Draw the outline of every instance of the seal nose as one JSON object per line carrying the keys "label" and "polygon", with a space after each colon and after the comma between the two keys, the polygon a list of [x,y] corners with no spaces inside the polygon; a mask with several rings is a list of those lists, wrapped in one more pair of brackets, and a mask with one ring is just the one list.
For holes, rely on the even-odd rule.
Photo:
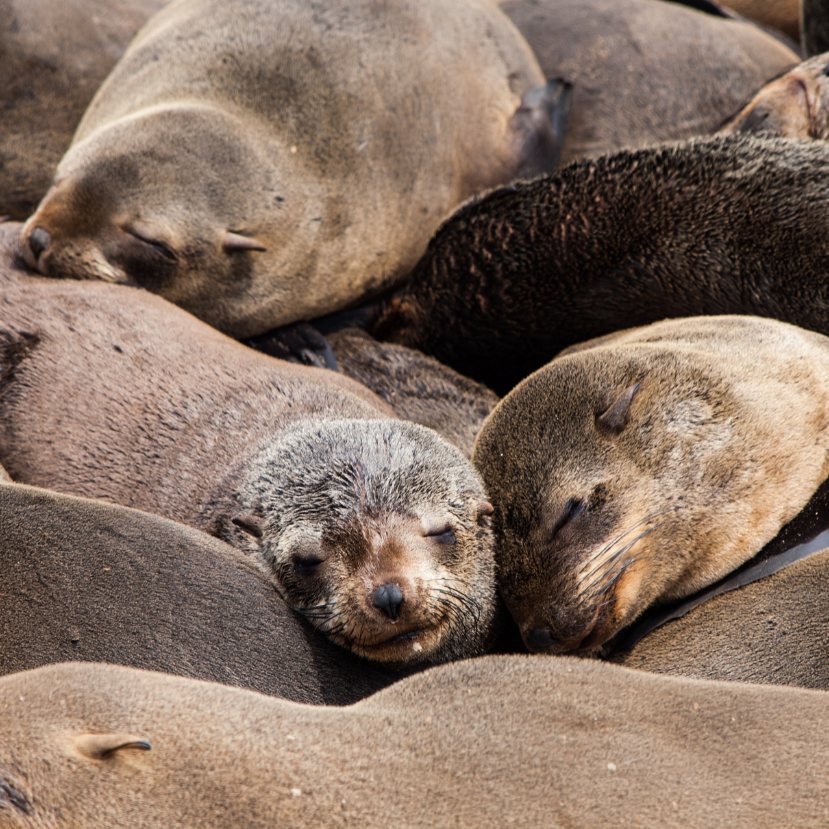
{"label": "seal nose", "polygon": [[559,641],[553,637],[547,629],[539,628],[531,631],[527,637],[527,642],[530,647],[541,650],[548,648]]}
{"label": "seal nose", "polygon": [[401,591],[397,584],[390,583],[379,586],[375,589],[372,595],[372,599],[374,606],[381,610],[392,620],[396,620],[398,615],[399,609],[403,602],[403,596]]}
{"label": "seal nose", "polygon": [[51,239],[49,232],[44,227],[35,227],[29,235],[27,241],[29,247],[33,255],[35,261],[37,262],[42,254],[49,246]]}

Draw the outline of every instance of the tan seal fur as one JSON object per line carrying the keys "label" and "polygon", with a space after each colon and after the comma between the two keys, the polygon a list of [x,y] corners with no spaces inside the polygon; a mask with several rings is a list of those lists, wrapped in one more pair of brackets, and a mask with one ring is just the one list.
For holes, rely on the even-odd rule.
{"label": "tan seal fur", "polygon": [[200,531],[151,514],[19,484],[0,484],[0,631],[0,675],[66,661],[103,662],[219,682],[301,702],[319,704],[349,704],[399,679],[399,672],[361,660],[302,622],[286,605],[254,563],[240,551]]}
{"label": "tan seal fur", "polygon": [[729,0],[724,5],[745,17],[758,23],[783,33],[796,43],[800,43],[801,31],[801,0]]}
{"label": "tan seal fur", "polygon": [[611,661],[636,669],[696,678],[790,685],[829,690],[829,660],[826,647],[826,631],[829,624],[829,553],[827,549],[761,580],[714,598],[650,633],[630,650],[613,655]]}
{"label": "tan seal fur", "polygon": [[613,335],[561,356],[523,381],[495,408],[481,431],[473,458],[497,507],[493,518],[500,589],[530,649],[554,653],[597,647],[655,603],[686,596],[713,582],[753,556],[799,513],[829,473],[829,338],[779,322],[754,317],[724,316],[669,321]]}
{"label": "tan seal fur", "polygon": [[828,749],[822,736],[829,723],[829,695],[815,691],[662,677],[593,662],[524,656],[469,660],[429,670],[346,708],[303,706],[219,685],[104,665],[60,665],[0,678],[0,825],[5,829],[119,826],[123,829],[166,829],[178,825],[206,829],[310,829],[314,827],[457,827],[461,829],[500,829],[511,823],[532,829],[611,829],[638,826],[654,829],[749,829],[796,826],[800,829],[824,829],[829,812]]}
{"label": "tan seal fur", "polygon": [[287,602],[340,644],[371,658],[399,662],[456,657],[481,650],[492,617],[494,585],[491,534],[486,517],[491,510],[479,478],[468,459],[430,429],[395,419],[391,408],[359,384],[334,372],[295,365],[261,355],[231,340],[157,296],[121,286],[43,278],[16,271],[8,250],[0,276],[0,460],[16,481],[142,509],[206,530],[241,548],[262,565]]}
{"label": "tan seal fur", "polygon": [[328,336],[341,372],[368,387],[388,403],[399,417],[432,428],[471,458],[475,441],[484,421],[500,399],[485,386],[461,375],[421,352],[396,344],[379,342],[360,329],[348,328]]}
{"label": "tan seal fur", "polygon": [[0,75],[3,79],[0,95],[0,109],[3,113],[3,128],[0,134],[0,214],[21,220],[30,216],[51,185],[56,166],[70,145],[74,132],[93,96],[140,27],[168,0],[0,0]]}
{"label": "tan seal fur", "polygon": [[711,133],[770,78],[799,62],[797,54],[751,23],[716,16],[660,0],[504,0],[498,4],[527,39],[547,77],[561,76],[574,84],[572,106],[562,154],[562,163],[663,141],[677,140]]}
{"label": "tan seal fur", "polygon": [[400,282],[415,264],[440,221],[453,207],[477,191],[550,167],[550,114],[534,92],[545,81],[525,41],[500,10],[481,0],[390,0],[329,0],[323,4],[296,0],[176,0],[146,25],[94,99],[57,171],[55,184],[23,231],[27,260],[44,274],[136,283],[167,298],[219,329],[238,338],[256,335],[276,326],[334,311]]}

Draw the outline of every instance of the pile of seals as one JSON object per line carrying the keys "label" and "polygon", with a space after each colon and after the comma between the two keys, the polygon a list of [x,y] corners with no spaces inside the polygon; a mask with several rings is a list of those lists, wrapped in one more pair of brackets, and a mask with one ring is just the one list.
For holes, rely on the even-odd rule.
{"label": "pile of seals", "polygon": [[[400,0],[181,0],[134,3],[123,17],[117,0],[89,0],[94,25],[61,32],[100,57],[71,101],[57,86],[31,96],[14,145],[0,140],[2,209],[18,221],[0,223],[0,622],[0,826],[360,825],[717,826],[826,823],[813,724],[826,718],[829,663],[822,646],[829,604],[829,325],[825,86],[829,23],[812,3],[803,4],[804,63],[795,44],[710,1]],[[3,60],[35,91],[45,76],[24,70],[59,18],[12,7]],[[724,679],[815,688],[819,692],[719,684]],[[57,97],[74,137],[47,112]],[[788,9],[770,24],[795,32]]]}

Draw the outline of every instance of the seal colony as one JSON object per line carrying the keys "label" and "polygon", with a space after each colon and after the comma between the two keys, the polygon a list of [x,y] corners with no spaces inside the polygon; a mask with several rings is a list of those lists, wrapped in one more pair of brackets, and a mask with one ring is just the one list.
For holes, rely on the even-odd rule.
{"label": "seal colony", "polygon": [[439,230],[405,288],[386,303],[373,335],[423,351],[502,394],[568,346],[635,325],[700,314],[749,314],[769,316],[829,335],[829,145],[785,140],[761,140],[752,136],[722,136],[628,152],[573,164],[556,174],[504,188],[460,208]]}
{"label": "seal colony", "polygon": [[486,0],[398,0],[379,11],[373,0],[332,0],[323,6],[299,0],[174,0],[143,28],[92,102],[56,175],[55,184],[23,231],[23,250],[29,265],[46,275],[132,283],[156,292],[234,338],[252,337],[279,325],[332,312],[399,283],[409,274],[441,220],[458,204],[478,191],[555,167],[569,99],[562,84],[546,84],[532,52],[507,18]]}
{"label": "seal colony", "polygon": [[596,648],[654,604],[687,596],[719,579],[753,556],[802,510],[829,472],[829,338],[769,319],[733,316],[674,320],[611,335],[562,355],[521,383],[496,407],[482,428],[473,457],[495,506],[493,519],[500,590],[530,650],[553,653]]}
{"label": "seal colony", "polygon": [[224,539],[259,561],[289,605],[335,641],[368,658],[398,663],[455,658],[481,652],[495,608],[490,506],[477,473],[463,454],[427,428],[395,419],[392,410],[366,388],[334,372],[298,366],[261,355],[233,341],[156,296],[120,286],[39,278],[15,271],[7,259],[0,275],[0,461],[15,481],[119,503],[186,523]]}

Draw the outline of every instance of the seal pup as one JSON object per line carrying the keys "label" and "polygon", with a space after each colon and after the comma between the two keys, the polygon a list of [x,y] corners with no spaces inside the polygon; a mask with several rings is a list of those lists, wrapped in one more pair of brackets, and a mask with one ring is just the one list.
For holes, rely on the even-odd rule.
{"label": "seal pup", "polygon": [[499,588],[531,651],[552,653],[595,649],[654,604],[687,596],[712,583],[752,557],[800,512],[829,473],[829,338],[776,321],[746,315],[673,320],[609,336],[563,354],[522,382],[496,406],[479,435],[473,458],[493,500]]}
{"label": "seal pup", "polygon": [[139,29],[168,0],[0,0],[0,75],[3,79],[0,95],[0,109],[3,113],[3,128],[0,134],[0,214],[22,221],[31,215],[49,188],[59,161],[70,145],[75,130],[94,94]]}
{"label": "seal pup", "polygon": [[[346,708],[303,706],[224,686],[107,665],[56,665],[0,679],[0,824],[4,827],[167,829],[172,826],[197,826],[206,829],[343,826],[385,829],[390,826],[498,829],[512,822],[527,828],[609,829],[616,827],[719,829],[766,826],[820,829],[826,825],[829,749],[820,736],[829,724],[829,695],[811,690],[698,681],[653,675],[589,661],[524,657],[470,659],[425,671]],[[395,781],[391,797],[385,780]]]}
{"label": "seal pup", "polygon": [[368,663],[329,641],[291,612],[262,572],[240,551],[205,533],[160,517],[111,504],[70,496],[19,484],[0,484],[0,631],[0,675],[65,661],[104,662],[232,685],[303,703],[348,705],[396,681],[401,675],[376,663]]}
{"label": "seal pup", "polygon": [[46,275],[133,283],[158,293],[233,337],[250,337],[284,324],[332,312],[400,283],[418,260],[435,229],[452,208],[476,192],[556,166],[568,87],[545,81],[531,51],[509,20],[486,0],[399,0],[379,6],[372,0],[331,0],[313,5],[303,0],[175,0],[146,25],[93,100],[56,175],[55,185],[24,228],[24,252],[30,265]]}
{"label": "seal pup", "polygon": [[746,133],[772,137],[776,136],[809,140],[827,140],[829,136],[829,51],[805,61],[790,71],[772,80],[757,93],[751,101],[721,127],[719,134]]}
{"label": "seal pup", "polygon": [[659,0],[503,0],[498,5],[528,40],[546,77],[561,77],[573,83],[572,103],[561,158],[562,164],[659,142],[677,140],[712,133],[768,80],[801,61],[799,54],[753,24]]}
{"label": "seal pup", "polygon": [[829,335],[829,148],[824,144],[736,135],[701,139],[618,154],[573,164],[556,174],[494,192],[459,209],[438,231],[406,287],[388,301],[373,332],[376,337],[422,350],[443,363],[503,394],[566,347],[634,325],[644,325],[669,317],[739,313],[773,317]]}
{"label": "seal pup", "polygon": [[0,459],[15,481],[122,504],[164,516],[209,532],[240,548],[263,566],[288,604],[336,642],[368,658],[398,663],[455,658],[482,650],[494,607],[492,535],[487,522],[492,509],[471,462],[432,430],[396,419],[390,408],[362,385],[334,372],[294,365],[259,354],[228,338],[159,297],[122,286],[35,277],[14,268],[8,249],[0,277]]}

